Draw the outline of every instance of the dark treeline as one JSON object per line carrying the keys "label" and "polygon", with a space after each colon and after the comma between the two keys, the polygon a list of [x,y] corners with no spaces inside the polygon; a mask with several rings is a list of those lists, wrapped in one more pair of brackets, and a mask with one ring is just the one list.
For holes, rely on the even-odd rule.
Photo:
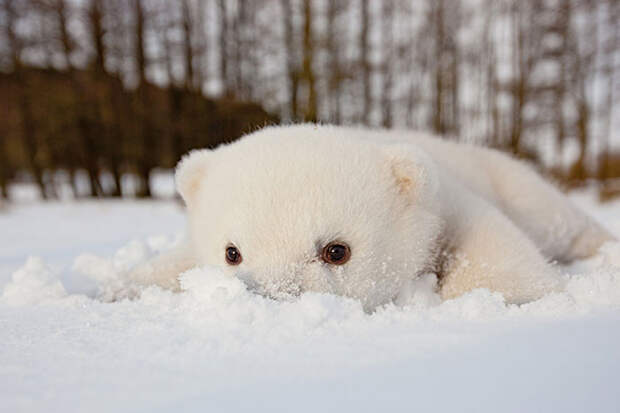
{"label": "dark treeline", "polygon": [[[0,98],[6,114],[0,122],[4,139],[1,182],[3,196],[8,197],[8,182],[21,169],[29,170],[39,188],[42,198],[56,197],[53,171],[66,170],[75,196],[123,196],[121,178],[124,173],[131,173],[137,182],[134,194],[140,197],[151,197],[150,176],[155,167],[171,168],[187,150],[198,147],[214,147],[225,141],[229,141],[254,128],[277,121],[256,104],[238,102],[230,99],[210,100],[198,93],[175,87],[166,90],[147,83],[136,90],[126,90],[119,78],[103,74],[100,78],[89,71],[75,71],[71,74],[48,69],[23,68],[18,72],[0,76]],[[89,186],[86,194],[78,189],[75,174],[79,170],[87,173]],[[106,171],[112,179],[101,182],[101,171]]]}
{"label": "dark treeline", "polygon": [[[255,128],[278,121],[277,117],[266,112],[260,105],[225,96],[215,99],[207,98],[199,87],[191,82],[172,82],[165,86],[157,85],[148,78],[147,33],[144,27],[148,11],[139,1],[133,2],[135,47],[134,69],[136,77],[130,85],[118,71],[111,70],[105,62],[114,57],[105,44],[114,27],[107,27],[110,2],[72,3],[64,0],[22,2],[3,1],[6,62],[2,62],[10,69],[0,74],[1,135],[0,182],[2,197],[9,198],[8,183],[21,171],[28,170],[44,199],[57,197],[54,171],[67,171],[74,196],[123,196],[122,175],[130,173],[134,178],[133,196],[151,197],[150,175],[156,167],[172,168],[187,150],[198,147],[213,147],[223,142],[230,141]],[[45,65],[27,61],[24,55],[33,45],[20,33],[18,24],[34,15],[48,19],[29,21],[33,28],[50,30],[41,41],[45,41],[49,59]],[[71,19],[81,19],[85,29],[86,46],[93,49],[83,65],[74,64],[80,41],[70,30]],[[78,186],[76,172],[85,172],[88,179],[88,190],[84,194]],[[50,63],[53,59],[61,59],[60,68]],[[102,172],[106,172],[111,179],[102,180]]]}
{"label": "dark treeline", "polygon": [[[620,40],[620,2],[613,0],[195,0],[0,0],[0,188],[6,197],[8,182],[28,170],[45,196],[54,196],[53,171],[66,170],[71,178],[77,172],[88,175],[91,195],[121,195],[121,176],[131,174],[139,180],[137,195],[150,196],[149,176],[155,167],[171,167],[189,148],[211,146],[234,139],[257,126],[281,120],[336,123],[427,130],[454,139],[477,142],[529,158],[565,181],[582,182],[587,179],[611,180],[620,175],[620,157],[613,147],[620,141],[618,120]],[[112,177],[112,184],[100,182],[102,171]]]}

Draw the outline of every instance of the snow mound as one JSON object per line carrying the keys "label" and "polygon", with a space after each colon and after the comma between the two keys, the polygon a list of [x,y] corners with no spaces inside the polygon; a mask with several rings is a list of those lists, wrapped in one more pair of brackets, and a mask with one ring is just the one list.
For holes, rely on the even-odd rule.
{"label": "snow mound", "polygon": [[[49,203],[20,208],[0,217],[0,306],[0,398],[2,411],[116,412],[291,411],[301,412],[332,411],[368,412],[389,410],[509,412],[540,411],[583,412],[618,412],[619,401],[616,389],[620,374],[620,243],[607,243],[596,257],[561,268],[568,279],[564,290],[520,306],[506,304],[501,294],[479,289],[443,303],[435,292],[436,278],[430,273],[410,283],[393,303],[366,314],[358,301],[331,295],[307,293],[293,301],[276,301],[251,293],[240,280],[227,277],[213,267],[195,268],[180,275],[181,293],[134,284],[127,275],[132,268],[178,242],[178,237],[153,237],[153,231],[175,234],[183,225],[183,214],[173,203],[112,202]],[[575,199],[616,234],[620,236],[620,203],[598,204],[586,193]],[[148,241],[134,241],[117,249],[134,236]],[[26,258],[34,252],[44,258]]]}
{"label": "snow mound", "polygon": [[24,266],[15,272],[12,277],[12,282],[5,286],[0,299],[1,302],[13,305],[30,305],[49,302],[63,298],[67,296],[65,289],[60,281],[50,268],[46,266],[42,259],[35,257],[30,257],[27,261]]}
{"label": "snow mound", "polygon": [[[157,252],[166,249],[165,242],[160,240],[157,248],[135,241],[118,250],[112,258],[107,259],[91,254],[80,255],[74,260],[73,271],[89,279],[93,284],[88,294],[91,300],[107,302],[132,299],[139,303],[168,306],[172,302],[190,312],[200,311],[232,321],[252,324],[253,320],[274,317],[276,325],[296,315],[305,327],[311,328],[337,315],[343,319],[365,317],[372,320],[372,315],[365,315],[358,301],[326,294],[306,293],[295,301],[276,301],[250,292],[242,281],[225,275],[212,267],[196,268],[179,275],[183,292],[175,294],[153,286],[145,287],[132,282],[128,276],[132,268],[150,258]],[[520,316],[568,316],[602,310],[620,309],[620,243],[607,243],[596,257],[575,264],[565,269],[568,280],[564,291],[550,294],[536,301],[519,306],[506,304],[501,294],[482,289],[473,291],[458,298],[442,302],[436,292],[436,277],[432,274],[427,274],[409,284],[393,303],[378,309],[375,314],[400,314],[399,317],[444,320],[452,319],[483,320]],[[55,273],[39,258],[31,257],[24,266],[14,273],[11,281],[5,286],[0,302],[11,306],[41,304],[72,298],[71,288],[64,288],[60,275]],[[306,325],[307,320],[316,320]]]}
{"label": "snow mound", "polygon": [[76,292],[63,273],[51,270],[41,259],[31,258],[13,276],[0,296],[0,366],[0,396],[7,411],[82,411],[88,405],[90,411],[239,411],[258,410],[311,412],[328,408],[339,411],[376,411],[388,407],[440,411],[498,411],[547,411],[577,412],[589,408],[602,412],[616,412],[617,395],[609,386],[620,379],[620,355],[617,344],[620,339],[620,268],[615,264],[620,245],[608,245],[600,255],[575,267],[565,290],[521,306],[507,305],[500,294],[480,289],[442,303],[434,291],[436,280],[429,274],[412,283],[395,302],[367,314],[358,301],[332,295],[307,293],[293,301],[276,301],[250,292],[243,282],[209,267],[191,269],[180,276],[182,292],[176,293],[152,286],[142,288],[123,279],[129,268],[154,253],[147,244],[131,243],[109,259],[84,254],[75,260],[73,270],[90,278],[93,287],[85,293]]}

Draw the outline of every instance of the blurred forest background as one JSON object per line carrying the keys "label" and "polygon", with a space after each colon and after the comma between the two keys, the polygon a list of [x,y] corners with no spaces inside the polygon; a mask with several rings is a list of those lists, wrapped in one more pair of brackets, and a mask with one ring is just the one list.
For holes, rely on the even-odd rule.
{"label": "blurred forest background", "polygon": [[[99,0],[0,0],[0,196],[8,198],[10,182],[29,179],[37,184],[43,199],[56,197],[59,180],[68,180],[76,196],[152,196],[151,177],[156,168],[172,168],[182,154],[195,147],[213,147],[266,124],[305,121],[433,131],[446,137],[500,148],[535,162],[543,170],[570,185],[596,180],[607,194],[619,189],[620,179],[620,0]],[[128,174],[137,181],[130,192],[121,182]],[[88,186],[77,186],[80,177]]]}

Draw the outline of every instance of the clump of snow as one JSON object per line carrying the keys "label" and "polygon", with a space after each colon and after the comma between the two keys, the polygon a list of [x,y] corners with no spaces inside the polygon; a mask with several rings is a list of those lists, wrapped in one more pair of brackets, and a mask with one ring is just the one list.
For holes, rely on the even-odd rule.
{"label": "clump of snow", "polygon": [[136,297],[139,293],[139,288],[131,280],[128,275],[132,268],[139,263],[148,259],[152,255],[146,245],[137,241],[133,241],[117,251],[112,259],[107,259],[91,254],[82,254],[75,259],[72,269],[95,282],[96,290],[95,296],[104,301],[111,301],[118,298],[127,297]]}
{"label": "clump of snow", "polygon": [[[411,281],[393,303],[378,309],[378,313],[415,313],[415,319],[444,319],[488,320],[492,319],[529,316],[540,317],[583,314],[597,310],[614,310],[620,308],[620,265],[618,261],[620,243],[607,243],[597,256],[565,269],[568,279],[564,291],[550,294],[536,301],[521,305],[507,304],[501,294],[482,289],[475,290],[458,298],[442,302],[437,292],[437,280],[434,274],[426,274],[416,280]],[[310,305],[313,314],[307,314],[302,317],[323,319],[337,308],[341,314],[343,308],[362,312],[359,302],[342,297],[311,293],[304,294],[296,301],[277,301],[252,293],[241,280],[227,276],[214,267],[194,268],[179,275],[183,292],[175,298],[183,305],[190,303],[196,308],[223,315],[242,314],[248,320],[253,320],[268,307],[274,317],[279,310],[285,312],[302,310]],[[148,287],[133,282],[128,275],[132,268],[152,257],[156,252],[144,243],[133,241],[120,249],[109,259],[90,254],[82,254],[75,259],[72,270],[90,279],[94,287],[89,294],[93,300],[108,302],[130,298],[155,304],[158,297],[164,297],[167,303],[171,293],[152,286]],[[2,296],[2,302],[14,305],[31,305],[70,297],[57,275],[40,258],[30,258],[25,265],[14,273],[12,281],[5,286]],[[160,245],[167,244],[161,239]]]}
{"label": "clump of snow", "polygon": [[55,276],[50,268],[46,266],[42,259],[35,257],[30,257],[27,261],[24,266],[15,272],[12,277],[12,281],[6,285],[0,298],[0,302],[12,305],[30,305],[44,303],[62,298],[68,296],[62,284]]}
{"label": "clump of snow", "polygon": [[412,280],[406,284],[394,301],[396,305],[401,306],[409,305],[414,307],[419,306],[423,308],[440,304],[441,299],[437,291],[437,278],[435,274],[429,273],[427,274],[422,274],[418,279]]}

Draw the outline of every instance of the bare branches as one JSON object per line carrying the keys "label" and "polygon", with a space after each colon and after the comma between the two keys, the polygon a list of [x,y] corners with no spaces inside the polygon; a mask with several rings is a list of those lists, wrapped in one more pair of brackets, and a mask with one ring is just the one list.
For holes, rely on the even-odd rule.
{"label": "bare branches", "polygon": [[[198,140],[191,132],[193,123],[201,123],[199,110],[214,111],[198,102],[206,93],[223,100],[254,100],[286,121],[361,123],[371,126],[423,128],[448,137],[486,143],[532,159],[543,165],[582,180],[594,173],[607,178],[618,128],[612,123],[618,107],[619,2],[610,0],[474,0],[470,2],[393,0],[387,1],[353,0],[80,0],[0,0],[0,68],[28,90],[23,74],[34,68],[71,73],[73,94],[83,107],[71,115],[84,122],[80,134],[95,137],[88,150],[102,151],[116,135],[130,134],[135,140],[123,147],[124,159],[107,150],[105,156],[93,156],[89,168],[93,176],[102,167],[121,170],[121,164],[131,162],[147,182],[149,171],[163,159],[176,158]],[[21,128],[21,139],[32,147],[25,151],[30,165],[45,165],[52,150],[44,146],[53,139],[39,137],[38,126]],[[37,110],[27,98],[18,105],[23,126],[36,117]],[[151,116],[156,90],[166,90],[160,117]],[[132,124],[119,109],[124,93],[131,93]],[[570,168],[566,164],[568,148],[577,148]],[[86,84],[90,92],[78,92]]]}

